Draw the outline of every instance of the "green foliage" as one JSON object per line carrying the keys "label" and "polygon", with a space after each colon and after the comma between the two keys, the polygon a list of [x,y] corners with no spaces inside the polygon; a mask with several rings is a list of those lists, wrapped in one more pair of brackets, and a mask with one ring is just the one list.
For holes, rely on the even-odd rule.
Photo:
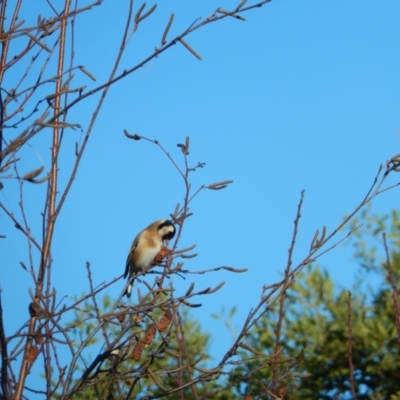
{"label": "green foliage", "polygon": [[361,226],[361,228],[355,230],[352,236],[352,240],[355,253],[355,258],[359,261],[361,266],[367,270],[381,273],[382,259],[380,259],[378,254],[383,252],[383,246],[382,233],[385,231],[389,247],[395,249],[394,253],[400,253],[400,224],[399,211],[393,210],[390,215],[383,215],[371,214],[371,206],[369,205],[363,209],[359,218],[354,218],[352,222],[352,229]]}
{"label": "green foliage", "polygon": [[[390,217],[370,216],[367,211],[362,214],[360,220],[354,221],[355,227],[363,223],[363,230],[358,232],[354,241],[355,255],[362,267],[379,273],[379,280],[372,291],[368,292],[362,282],[356,282],[351,294],[345,289],[336,290],[328,272],[315,265],[310,265],[297,276],[295,284],[288,290],[285,301],[281,340],[282,351],[279,355],[281,360],[290,358],[301,361],[288,372],[286,364],[278,365],[282,375],[286,375],[285,381],[277,382],[276,387],[284,386],[287,392],[286,399],[341,399],[352,398],[351,391],[348,338],[350,322],[352,331],[352,361],[354,368],[354,383],[357,399],[398,399],[400,376],[400,352],[396,329],[392,288],[387,278],[387,268],[381,234],[385,232],[391,247],[391,263],[396,277],[400,277],[400,225],[398,213],[394,211]],[[258,351],[274,353],[279,304],[275,304],[270,314],[262,318],[254,328],[247,344]],[[267,373],[262,372],[256,378],[261,379],[267,387],[272,380],[273,364]],[[255,367],[250,361],[236,372],[238,376]],[[249,385],[246,391],[255,397],[260,393],[260,387]],[[349,322],[348,313],[349,301],[351,301],[351,316]],[[299,379],[299,376],[307,374],[306,378]],[[249,356],[244,351],[242,357]]]}

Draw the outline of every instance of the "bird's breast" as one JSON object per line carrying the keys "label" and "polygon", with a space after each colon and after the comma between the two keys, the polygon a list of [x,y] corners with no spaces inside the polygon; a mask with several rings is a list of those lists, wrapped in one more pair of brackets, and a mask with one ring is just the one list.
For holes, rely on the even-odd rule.
{"label": "bird's breast", "polygon": [[147,249],[147,251],[143,252],[140,258],[137,263],[141,268],[146,268],[150,266],[150,265],[154,260],[157,254],[158,254],[162,247],[162,243],[158,244]]}

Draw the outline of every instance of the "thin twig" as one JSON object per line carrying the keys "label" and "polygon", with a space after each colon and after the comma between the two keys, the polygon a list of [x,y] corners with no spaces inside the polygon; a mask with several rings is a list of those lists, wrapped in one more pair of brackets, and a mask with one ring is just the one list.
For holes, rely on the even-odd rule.
{"label": "thin twig", "polygon": [[[294,222],[294,226],[291,244],[288,252],[288,256],[287,265],[285,271],[285,277],[284,282],[289,283],[290,279],[290,268],[292,264],[292,258],[297,236],[299,223],[301,216],[301,212],[304,196],[305,191],[302,189],[300,199],[298,204],[296,216]],[[281,291],[280,298],[279,311],[276,331],[275,340],[275,353],[277,353],[281,345],[281,331],[285,313],[284,310],[284,306],[286,295],[286,289]],[[276,389],[276,384],[278,373],[278,365],[276,362],[273,366],[271,389],[272,393],[275,393]]]}
{"label": "thin twig", "polygon": [[397,331],[398,341],[400,347],[400,307],[398,297],[398,290],[396,282],[395,274],[394,274],[390,259],[388,247],[385,233],[383,233],[383,240],[386,256],[386,263],[388,270],[388,279],[392,288],[392,296],[394,305],[395,323]]}
{"label": "thin twig", "polygon": [[351,293],[352,292],[348,291],[347,306],[347,333],[348,351],[349,373],[350,386],[353,400],[356,400],[357,398],[355,387],[354,377],[353,354],[352,347],[353,349],[352,342],[352,335],[351,314],[352,310],[351,303]]}
{"label": "thin twig", "polygon": [[0,202],[0,207],[11,219],[14,223],[16,228],[22,231],[25,235],[36,247],[41,253],[42,251],[42,250],[40,246],[36,240],[30,235],[30,232],[27,232],[21,225],[10,211]]}

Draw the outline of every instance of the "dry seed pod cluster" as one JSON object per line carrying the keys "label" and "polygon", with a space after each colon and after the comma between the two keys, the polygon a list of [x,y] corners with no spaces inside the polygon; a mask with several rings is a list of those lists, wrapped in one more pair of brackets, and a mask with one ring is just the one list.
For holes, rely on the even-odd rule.
{"label": "dry seed pod cluster", "polygon": [[38,355],[39,352],[37,347],[35,346],[31,346],[26,354],[26,360],[31,363],[33,363]]}
{"label": "dry seed pod cluster", "polygon": [[155,263],[160,264],[164,258],[165,258],[173,252],[168,248],[167,247],[163,247],[156,256],[154,260]]}
{"label": "dry seed pod cluster", "polygon": [[172,316],[172,314],[168,309],[164,314],[160,321],[157,324],[157,330],[160,332],[162,332],[166,330],[171,322]]}
{"label": "dry seed pod cluster", "polygon": [[135,361],[139,361],[141,357],[142,350],[148,346],[153,342],[155,335],[157,329],[160,333],[166,330],[170,324],[172,318],[172,314],[168,309],[163,316],[157,324],[153,324],[149,325],[145,333],[144,338],[138,341],[135,345],[132,352],[132,357]]}

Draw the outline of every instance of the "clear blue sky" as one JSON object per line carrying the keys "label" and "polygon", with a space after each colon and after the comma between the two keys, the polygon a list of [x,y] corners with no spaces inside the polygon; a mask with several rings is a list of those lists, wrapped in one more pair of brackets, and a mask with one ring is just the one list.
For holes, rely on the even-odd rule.
{"label": "clear blue sky", "polygon": [[[195,244],[198,257],[184,263],[191,271],[226,265],[250,270],[245,274],[216,273],[173,278],[178,294],[184,293],[193,280],[199,289],[227,282],[218,293],[198,299],[204,305],[192,313],[214,337],[212,352],[217,358],[229,345],[223,324],[212,319],[210,315],[236,306],[239,310],[232,324],[239,328],[250,310],[260,299],[262,285],[277,282],[285,268],[296,209],[302,188],[307,190],[294,262],[304,259],[316,229],[326,225],[329,233],[364,197],[380,164],[400,151],[400,78],[400,2],[289,0],[275,0],[261,8],[245,14],[246,22],[230,19],[202,28],[185,39],[204,59],[199,61],[181,45],[177,45],[113,87],[97,121],[79,172],[56,229],[53,251],[53,280],[58,296],[77,296],[88,289],[85,262],[91,263],[95,285],[109,280],[123,273],[128,250],[136,233],[155,220],[169,215],[184,195],[183,182],[171,164],[155,145],[129,140],[123,135],[123,129],[159,140],[175,159],[182,161],[180,150],[176,145],[188,135],[191,139],[190,162],[205,161],[207,166],[192,174],[193,187],[231,178],[235,183],[221,192],[202,192],[190,207],[194,215],[187,222],[180,246]],[[107,2],[77,20],[76,60],[97,77],[97,84],[77,72],[74,86],[87,85],[89,89],[107,78],[119,45],[127,8],[125,2]],[[25,238],[0,211],[0,233],[8,235],[0,243],[2,297],[8,335],[26,321],[31,281],[18,262],[28,263]],[[121,71],[131,67],[158,46],[170,13],[176,13],[169,37],[179,34],[198,17],[208,17],[217,6],[232,10],[240,1],[200,2],[175,0],[159,3],[153,17],[144,22],[132,39],[121,64]],[[358,267],[351,259],[351,250],[340,246],[320,261],[340,285],[350,288]],[[44,187],[25,184],[29,216],[34,234],[40,239]],[[42,133],[24,159],[25,172],[39,167],[41,157],[49,170],[49,137]],[[83,140],[82,132],[66,131],[60,169],[62,187],[74,161],[74,142]],[[88,100],[70,113],[68,121],[80,123],[85,130],[93,112],[93,100]],[[399,193],[398,189],[385,194],[372,205],[376,212],[388,212],[399,205]],[[0,194],[2,202],[18,215],[16,182],[8,182]],[[113,298],[118,296],[124,284],[121,280],[106,292]],[[10,89],[19,76],[8,74],[5,83]],[[40,7],[42,16],[50,16],[50,10],[43,1]],[[36,22],[36,11],[31,10],[31,19]]]}

